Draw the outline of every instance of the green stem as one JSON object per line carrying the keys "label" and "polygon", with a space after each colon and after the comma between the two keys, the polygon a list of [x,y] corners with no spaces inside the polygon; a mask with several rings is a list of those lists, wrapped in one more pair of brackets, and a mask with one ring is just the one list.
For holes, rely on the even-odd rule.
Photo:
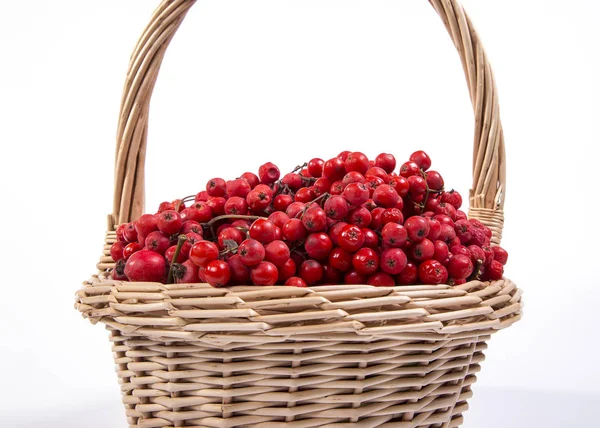
{"label": "green stem", "polygon": [[173,282],[173,265],[176,263],[182,247],[186,241],[187,239],[186,235],[182,234],[180,235],[179,236],[177,246],[173,256],[172,262],[171,262],[168,275],[167,284],[172,284]]}

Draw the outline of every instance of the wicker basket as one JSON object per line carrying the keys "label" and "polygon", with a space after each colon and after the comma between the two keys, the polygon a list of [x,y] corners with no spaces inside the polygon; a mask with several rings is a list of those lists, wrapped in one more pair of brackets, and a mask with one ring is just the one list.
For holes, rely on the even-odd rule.
{"label": "wicker basket", "polygon": [[[474,281],[459,286],[435,285],[381,287],[343,285],[306,288],[237,286],[226,289],[213,288],[205,284],[166,285],[155,283],[131,283],[109,280],[105,270],[111,267],[109,248],[116,238],[115,226],[139,217],[144,209],[144,163],[150,98],[166,48],[195,0],[163,0],[134,50],[125,86],[118,132],[114,203],[103,257],[98,265],[100,273],[87,282],[77,294],[76,308],[93,323],[101,322],[108,328],[129,425],[144,427],[346,427],[457,427],[461,424],[490,334],[521,319],[521,293],[508,278],[490,283]],[[454,40],[463,64],[475,113],[474,182],[471,192],[469,216],[476,217],[492,228],[494,243],[500,242],[503,222],[502,211],[505,179],[504,146],[495,86],[489,63],[471,22],[456,0],[430,0]]]}

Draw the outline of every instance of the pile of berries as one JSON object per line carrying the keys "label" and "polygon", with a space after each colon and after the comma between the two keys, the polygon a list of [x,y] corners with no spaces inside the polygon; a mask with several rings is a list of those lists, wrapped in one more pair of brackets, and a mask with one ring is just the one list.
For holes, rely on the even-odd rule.
{"label": "pile of berries", "polygon": [[233,180],[214,178],[208,181],[206,189],[193,196],[160,204],[157,214],[144,214],[136,221],[119,226],[110,253],[116,265],[111,274],[117,280],[180,283],[206,282],[216,287],[240,284],[306,286],[325,284],[366,284],[380,286],[419,284],[460,284],[476,279],[484,281],[501,279],[508,254],[503,248],[490,245],[491,230],[476,219],[469,219],[461,209],[462,197],[454,190],[446,191],[442,175],[430,169],[431,159],[424,151],[417,151],[396,171],[396,158],[384,153],[370,161],[364,153],[345,151],[326,161],[316,158],[281,177],[279,168],[270,162],[261,166],[256,174],[248,172]]}

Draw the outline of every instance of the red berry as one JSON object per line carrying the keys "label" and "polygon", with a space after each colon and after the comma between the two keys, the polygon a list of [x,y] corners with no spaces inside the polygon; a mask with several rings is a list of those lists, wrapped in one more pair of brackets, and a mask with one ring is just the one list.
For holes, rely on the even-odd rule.
{"label": "red berry", "polygon": [[[158,216],[150,214],[143,214],[135,223],[135,228],[137,232],[138,236],[146,236],[152,232],[158,230]],[[162,212],[169,211],[167,210],[163,210]]]}
{"label": "red berry", "polygon": [[348,212],[348,203],[345,197],[337,195],[333,195],[326,200],[324,204],[324,209],[327,217],[336,220],[343,220],[347,216]]}
{"label": "red berry", "polygon": [[418,270],[418,274],[420,281],[426,284],[441,284],[447,282],[448,278],[448,272],[444,266],[440,262],[436,260],[427,260],[420,264]]}
{"label": "red berry", "polygon": [[332,183],[329,179],[325,177],[321,177],[316,180],[313,185],[313,186],[318,197],[319,196],[324,193],[329,192],[329,191],[331,187]]}
{"label": "red berry", "polygon": [[164,255],[167,249],[170,247],[171,243],[169,238],[170,237],[159,231],[154,231],[147,236],[145,240],[145,247],[149,250],[156,252],[162,255]]}
{"label": "red berry", "polygon": [[403,285],[409,285],[416,284],[418,277],[418,270],[416,265],[412,261],[408,261],[406,266],[404,270],[400,274],[396,275],[395,279],[398,284]]}
{"label": "red berry", "polygon": [[116,262],[124,258],[123,252],[124,246],[123,242],[117,241],[111,245],[110,252],[110,253],[112,260]]}
{"label": "red berry", "polygon": [[385,247],[396,248],[402,247],[405,243],[408,237],[407,231],[405,227],[397,223],[387,223],[382,230],[382,237],[383,243]]}
{"label": "red berry", "polygon": [[202,240],[193,244],[190,250],[189,255],[189,259],[197,266],[205,266],[212,261],[217,259],[219,255],[219,251],[217,245],[211,241]]}
{"label": "red berry", "polygon": [[140,250],[132,255],[126,263],[125,266],[124,272],[129,281],[138,282],[166,282],[167,276],[167,264],[165,258],[161,255],[153,251],[147,250]]}
{"label": "red berry", "polygon": [[398,274],[404,270],[408,262],[406,255],[400,248],[388,248],[383,251],[381,255],[380,265],[382,270],[386,273],[394,275]]}
{"label": "red berry", "polygon": [[174,204],[171,202],[165,201],[160,204],[157,212],[162,212],[162,211],[175,209]]}
{"label": "red berry", "polygon": [[322,208],[318,207],[312,207],[307,209],[302,218],[302,222],[306,228],[310,232],[316,232],[321,231],[326,229],[327,223],[327,214]]}
{"label": "red berry", "polygon": [[431,164],[431,159],[424,151],[420,150],[413,153],[409,156],[410,161],[414,162],[418,167],[424,171],[428,170],[430,168]]}
{"label": "red berry", "polygon": [[366,284],[367,280],[367,276],[357,272],[358,271],[352,270],[348,272],[347,272],[344,277],[344,283],[347,284]]}
{"label": "red berry", "polygon": [[435,214],[444,214],[451,218],[454,221],[456,218],[456,210],[452,205],[444,203],[440,203],[434,210]]}
{"label": "red berry", "polygon": [[222,197],[226,195],[227,185],[224,179],[220,178],[213,178],[207,182],[206,187],[206,191],[209,196],[218,197]]}
{"label": "red berry", "polygon": [[273,183],[279,179],[280,175],[280,171],[276,165],[270,162],[267,162],[259,167],[258,176],[262,184],[269,184]]}
{"label": "red berry", "polygon": [[385,182],[385,181],[379,177],[371,176],[366,176],[367,180],[365,184],[369,190],[370,196],[371,197],[373,197],[373,195],[376,189],[380,186],[386,183]]}
{"label": "red berry", "polygon": [[455,232],[457,237],[459,238],[461,243],[464,244],[470,241],[473,236],[472,229],[472,225],[466,220],[457,220],[454,225]]}
{"label": "red berry", "polygon": [[370,248],[360,248],[354,255],[352,260],[354,269],[358,272],[365,275],[369,275],[375,273],[379,267],[379,254],[374,250]]}
{"label": "red berry", "polygon": [[255,285],[266,286],[274,285],[278,279],[278,272],[277,268],[273,263],[266,261],[262,261],[255,267],[251,270],[250,277],[252,281]]}
{"label": "red berry", "polygon": [[238,284],[245,284],[249,283],[250,279],[250,270],[241,260],[240,256],[234,253],[227,261],[230,268],[232,281]]}
{"label": "red berry", "polygon": [[339,221],[329,227],[328,233],[331,239],[334,246],[339,246],[339,236],[342,230],[348,223],[347,223],[343,221]]}
{"label": "red berry", "polygon": [[187,260],[180,265],[179,265],[177,269],[174,268],[174,277],[175,283],[180,284],[198,283],[200,280],[198,274],[198,267],[193,264],[190,260]]}
{"label": "red berry", "polygon": [[429,223],[430,227],[430,230],[428,234],[428,238],[433,241],[437,240],[440,234],[441,230],[441,225],[439,221],[433,218],[428,218]]}
{"label": "red berry", "polygon": [[286,286],[306,287],[308,287],[306,283],[302,278],[294,276],[287,279],[284,284]]}
{"label": "red berry", "polygon": [[238,253],[237,253],[240,257],[243,264],[249,267],[252,267],[257,265],[264,260],[265,256],[265,249],[263,245],[258,241],[254,239],[247,239],[242,242],[238,248]]}
{"label": "red berry", "polygon": [[389,176],[387,172],[383,168],[376,166],[375,167],[371,167],[367,170],[365,174],[365,178],[368,179],[371,177],[376,177],[381,179],[386,184],[389,180]]}
{"label": "red berry", "polygon": [[396,191],[399,195],[400,197],[404,197],[408,195],[410,187],[408,181],[405,177],[399,176],[391,176],[390,179],[390,183],[389,183]]}
{"label": "red berry", "polygon": [[263,184],[259,184],[247,194],[246,198],[246,202],[249,208],[254,212],[259,212],[263,211],[271,204],[273,197],[273,191],[267,186]]}
{"label": "red berry", "polygon": [[417,242],[427,237],[430,231],[430,227],[429,220],[423,217],[419,216],[414,216],[407,219],[404,225],[406,229],[409,239],[413,241]]}
{"label": "red berry", "polygon": [[338,270],[326,264],[323,265],[324,273],[323,278],[321,282],[326,285],[339,284],[342,282],[342,273]]}
{"label": "red berry", "polygon": [[370,228],[374,230],[379,230],[383,224],[382,221],[382,216],[385,209],[381,207],[377,207],[371,210],[371,221],[369,225]]}
{"label": "red berry", "polygon": [[382,153],[375,158],[375,165],[385,170],[388,174],[393,172],[396,167],[396,159],[392,154]]}
{"label": "red berry", "polygon": [[211,286],[216,287],[221,287],[226,286],[229,282],[231,278],[231,271],[229,266],[227,262],[220,260],[214,260],[207,264],[204,271],[204,275],[206,280]]}
{"label": "red berry", "polygon": [[369,189],[367,187],[364,183],[358,183],[354,182],[347,185],[344,190],[342,194],[344,198],[348,201],[348,203],[354,206],[359,206],[366,202],[369,199],[370,195]]}
{"label": "red berry", "polygon": [[424,178],[419,175],[414,175],[407,178],[409,185],[409,192],[411,196],[415,202],[421,202],[421,200],[416,200],[420,197],[423,198],[427,190],[427,184]]}
{"label": "red berry", "polygon": [[265,218],[259,218],[253,222],[249,229],[249,236],[254,239],[263,244],[266,244],[276,239],[276,230],[277,228],[274,223]]}
{"label": "red berry", "polygon": [[119,242],[121,242],[126,243],[127,241],[124,235],[125,226],[127,226],[124,224],[122,224],[118,226],[116,230],[116,235]]}
{"label": "red berry", "polygon": [[[206,190],[205,190],[197,193],[194,200],[196,202],[202,202],[207,201],[210,197],[210,196]],[[182,211],[183,207],[184,209],[185,207],[183,203],[178,211]],[[175,205],[174,204],[172,209],[175,209]]]}
{"label": "red berry", "polygon": [[450,246],[450,245],[456,237],[456,234],[453,226],[445,223],[443,223],[440,227],[440,233],[438,237],[438,239],[443,241]]}
{"label": "red berry", "polygon": [[356,225],[352,224],[348,224],[342,228],[339,234],[338,241],[338,245],[345,250],[350,252],[354,252],[358,250],[363,246],[364,242],[364,235],[360,227]]}
{"label": "red berry", "polygon": [[494,259],[503,265],[507,264],[508,255],[507,251],[502,248],[503,247],[497,246],[496,246],[491,247],[491,248],[494,254]]}
{"label": "red berry", "polygon": [[143,249],[143,246],[137,242],[133,242],[126,245],[123,249],[123,257],[126,261],[135,253]]}
{"label": "red berry", "polygon": [[283,241],[279,240],[275,240],[265,245],[265,260],[271,262],[277,266],[277,267],[281,267],[286,261],[290,259],[290,249]]}
{"label": "red berry", "polygon": [[328,178],[332,183],[338,180],[342,179],[346,172],[345,168],[345,164],[343,160],[337,157],[329,160],[324,163],[323,170],[323,176]]}
{"label": "red berry", "polygon": [[448,192],[443,192],[441,195],[441,202],[449,204],[453,206],[457,211],[462,205],[462,198],[460,194],[456,191],[452,190]]}
{"label": "red berry", "polygon": [[259,177],[255,174],[251,172],[244,172],[240,177],[248,182],[251,188],[255,188],[260,182],[260,181]]}
{"label": "red berry", "polygon": [[341,248],[337,247],[332,250],[328,257],[329,265],[334,268],[342,272],[348,271],[352,266],[352,254]]}
{"label": "red berry", "polygon": [[167,235],[173,235],[179,232],[181,228],[182,224],[182,220],[180,216],[176,211],[172,210],[168,210],[162,212],[158,214],[158,220],[157,224],[159,230]]}
{"label": "red berry", "polygon": [[191,232],[201,235],[203,234],[203,229],[200,223],[197,222],[192,220],[187,220],[189,221],[184,222],[181,229],[180,233],[183,234],[187,234]]}
{"label": "red berry", "polygon": [[308,286],[312,286],[318,282],[323,278],[324,274],[324,270],[322,265],[317,261],[309,259],[303,262],[300,266],[298,270],[298,276],[304,280]]}
{"label": "red berry", "polygon": [[406,161],[400,168],[400,175],[405,178],[418,175],[420,172],[419,166],[414,162],[410,161]]}
{"label": "red berry", "polygon": [[224,229],[218,233],[218,240],[217,238],[218,246],[222,249],[227,249],[234,248],[240,244],[244,239],[243,235],[237,228],[226,225]]}
{"label": "red berry", "polygon": [[180,251],[189,256],[190,251],[192,246],[197,242],[202,241],[203,239],[202,235],[192,232],[190,232],[185,235],[187,239],[184,243]]}
{"label": "red berry", "polygon": [[346,172],[355,171],[360,172],[358,173],[364,174],[368,170],[369,166],[369,161],[366,155],[360,152],[351,152],[346,158],[344,163]]}
{"label": "red berry", "polygon": [[331,240],[327,233],[321,232],[311,233],[307,238],[304,246],[307,253],[309,257],[318,260],[322,260],[327,259],[332,249],[333,245]]}
{"label": "red berry", "polygon": [[461,254],[457,254],[452,256],[447,264],[447,268],[449,276],[455,279],[461,279],[468,278],[472,274],[474,267],[472,262],[470,256],[465,255]]}
{"label": "red berry", "polygon": [[395,285],[394,279],[391,275],[382,272],[378,272],[368,277],[367,282],[368,285],[377,286],[385,286],[390,287]]}
{"label": "red berry", "polygon": [[296,218],[292,218],[286,222],[282,229],[282,234],[284,239],[289,242],[295,242],[302,241],[308,236],[308,232],[301,220]]}
{"label": "red berry", "polygon": [[396,208],[401,199],[396,190],[391,186],[387,184],[383,184],[377,187],[373,193],[373,199],[375,203],[379,206],[387,208]]}
{"label": "red berry", "polygon": [[381,224],[385,227],[386,224],[391,223],[396,223],[400,224],[404,222],[404,218],[401,210],[397,208],[387,208],[382,212],[381,217]]}
{"label": "red berry", "polygon": [[294,201],[292,196],[287,194],[278,194],[273,200],[273,208],[277,211],[285,211]]}
{"label": "red berry", "polygon": [[363,174],[360,173],[356,171],[350,171],[343,177],[342,182],[344,188],[350,184],[353,183],[363,183],[363,184],[367,181]]}
{"label": "red berry", "polygon": [[286,212],[290,219],[293,218],[298,218],[303,213],[305,206],[305,204],[300,202],[293,202],[287,207]]}
{"label": "red berry", "polygon": [[239,179],[231,180],[226,182],[226,193],[229,198],[236,196],[241,198],[245,198],[250,191],[251,190],[251,186],[248,181],[241,178],[237,178]]}
{"label": "red berry", "polygon": [[307,168],[309,173],[311,177],[321,177],[321,176],[323,172],[324,163],[325,163],[323,159],[317,158],[312,158],[308,163]]}
{"label": "red berry", "polygon": [[306,203],[311,201],[315,199],[316,195],[313,188],[311,187],[301,187],[296,193],[294,199],[297,202]]}
{"label": "red berry", "polygon": [[414,261],[421,262],[430,259],[434,258],[435,248],[433,242],[426,238],[420,241],[413,244],[411,248],[411,256]]}
{"label": "red berry", "polygon": [[466,248],[468,248],[470,254],[471,260],[474,264],[480,263],[481,264],[485,264],[486,260],[485,252],[484,251],[481,247],[474,245],[470,245]]}
{"label": "red berry", "polygon": [[138,239],[138,234],[134,222],[130,222],[125,225],[123,231],[123,235],[127,243],[128,242],[136,242]]}
{"label": "red berry", "polygon": [[289,278],[296,274],[296,262],[291,258],[287,259],[284,264],[278,267],[279,274],[278,275],[278,282],[283,283]]}
{"label": "red berry", "polygon": [[280,211],[276,211],[269,215],[268,219],[276,226],[280,228],[282,228],[286,222],[290,219],[288,215],[284,212]]}
{"label": "red berry", "polygon": [[339,153],[337,157],[343,161],[345,161],[350,154],[352,152],[348,151],[343,151]]}
{"label": "red berry", "polygon": [[348,223],[357,225],[361,227],[368,227],[372,220],[372,216],[370,212],[366,207],[360,206],[349,211],[347,219]]}
{"label": "red berry", "polygon": [[444,181],[441,175],[436,171],[428,171],[426,174],[426,183],[430,190],[437,191],[442,191],[444,186]]}
{"label": "red berry", "polygon": [[449,251],[448,247],[446,243],[440,240],[436,240],[435,242],[434,240],[434,253],[433,258],[438,261],[444,264],[447,259],[449,255]]}
{"label": "red berry", "polygon": [[487,267],[486,265],[485,275],[491,280],[501,280],[504,272],[504,267],[500,261],[496,260],[492,260],[492,261]]}
{"label": "red berry", "polygon": [[224,208],[225,214],[234,215],[246,215],[248,212],[248,206],[245,197],[233,196],[226,201]]}
{"label": "red berry", "polygon": [[329,192],[332,195],[340,195],[342,194],[345,187],[345,186],[341,180],[339,180],[332,183]]}
{"label": "red berry", "polygon": [[225,213],[225,205],[227,200],[223,197],[211,197],[206,201],[206,205],[211,209],[212,215],[216,217],[217,216],[224,215]]}
{"label": "red berry", "polygon": [[181,217],[183,221],[190,221],[188,220],[196,221],[199,223],[203,223],[207,222],[212,219],[213,215],[212,211],[206,202],[196,202],[188,208],[184,209],[181,213]]}
{"label": "red berry", "polygon": [[[174,246],[169,247],[165,253],[165,257],[168,263],[171,264],[173,263],[173,258],[176,251],[177,245],[172,245]],[[184,253],[180,251],[180,252],[176,261],[174,262],[181,264],[185,262],[188,258],[187,254]]]}
{"label": "red berry", "polygon": [[451,255],[464,255],[470,258],[471,254],[469,250],[465,246],[458,244],[460,245],[454,245],[451,247],[449,247]]}
{"label": "red berry", "polygon": [[376,232],[368,228],[363,228],[361,229],[365,238],[363,245],[363,246],[375,249],[379,247],[379,238]]}

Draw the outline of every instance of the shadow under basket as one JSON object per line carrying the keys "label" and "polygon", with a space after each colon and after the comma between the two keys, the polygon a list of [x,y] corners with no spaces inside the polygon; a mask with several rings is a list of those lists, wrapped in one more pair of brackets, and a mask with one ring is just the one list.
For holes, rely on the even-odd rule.
{"label": "shadow under basket", "polygon": [[[195,0],[164,0],[155,12],[132,55],[125,86],[117,135],[114,203],[98,274],[86,281],[76,296],[76,308],[93,323],[104,323],[109,331],[128,422],[131,427],[343,427],[446,428],[461,426],[487,341],[493,333],[521,319],[521,291],[508,279],[489,282],[471,281],[458,286],[430,285],[375,287],[364,285],[337,285],[303,288],[278,286],[214,288],[206,284],[166,284],[114,281],[107,276],[113,265],[109,253],[110,246],[116,239],[115,226],[137,219],[144,212],[144,168],[150,99],[166,49]],[[466,13],[456,0],[429,0],[449,32],[461,58],[475,114],[473,185],[469,197],[469,217],[477,218],[493,230],[492,242],[499,245],[502,231],[505,188],[505,163],[504,142],[494,78],[482,45]]]}

